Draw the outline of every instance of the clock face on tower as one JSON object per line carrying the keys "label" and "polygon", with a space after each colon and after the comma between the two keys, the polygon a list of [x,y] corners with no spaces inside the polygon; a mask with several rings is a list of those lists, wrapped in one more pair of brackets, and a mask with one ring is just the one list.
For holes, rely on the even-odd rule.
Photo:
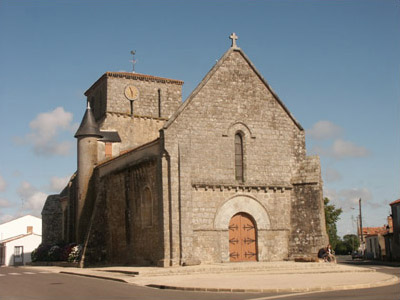
{"label": "clock face on tower", "polygon": [[139,91],[136,87],[132,85],[128,85],[125,89],[125,95],[128,100],[137,100],[139,96]]}

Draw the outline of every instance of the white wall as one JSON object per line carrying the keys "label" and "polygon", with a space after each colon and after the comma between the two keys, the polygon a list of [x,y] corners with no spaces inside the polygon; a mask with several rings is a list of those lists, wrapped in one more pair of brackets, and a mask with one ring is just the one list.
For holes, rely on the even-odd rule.
{"label": "white wall", "polygon": [[5,259],[5,265],[14,265],[14,248],[17,246],[23,246],[24,258],[24,264],[31,262],[31,254],[33,250],[37,248],[40,244],[42,240],[42,238],[40,235],[32,234],[21,238],[5,243],[6,248]]}
{"label": "white wall", "polygon": [[42,236],[42,220],[39,218],[30,215],[26,215],[17,219],[4,223],[0,225],[0,241],[23,234],[27,234],[27,226],[33,226],[33,233]]}

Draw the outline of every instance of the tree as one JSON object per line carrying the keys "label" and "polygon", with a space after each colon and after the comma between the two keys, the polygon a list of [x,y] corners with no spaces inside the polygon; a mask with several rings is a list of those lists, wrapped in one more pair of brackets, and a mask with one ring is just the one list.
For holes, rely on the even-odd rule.
{"label": "tree", "polygon": [[340,214],[342,213],[342,209],[340,208],[336,208],[334,204],[329,204],[330,200],[326,197],[324,199],[324,203],[325,217],[327,233],[329,238],[329,242],[331,245],[333,249],[335,249],[337,244],[340,242],[340,238],[338,237],[337,232],[336,222],[340,219]]}
{"label": "tree", "polygon": [[352,234],[348,234],[344,236],[343,235],[343,239],[339,240],[334,250],[336,254],[345,255],[347,255],[358,249],[360,243],[358,238],[357,235]]}
{"label": "tree", "polygon": [[358,236],[354,234],[348,234],[343,236],[343,242],[346,246],[347,252],[350,253],[359,248],[360,244],[360,242]]}

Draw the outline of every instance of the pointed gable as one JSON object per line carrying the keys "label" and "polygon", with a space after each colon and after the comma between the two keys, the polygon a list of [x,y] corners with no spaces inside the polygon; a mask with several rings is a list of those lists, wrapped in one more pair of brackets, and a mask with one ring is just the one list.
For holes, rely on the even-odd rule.
{"label": "pointed gable", "polygon": [[199,84],[192,92],[183,104],[179,108],[171,117],[166,123],[163,128],[166,129],[177,119],[182,112],[186,110],[193,100],[210,80],[212,78],[222,69],[233,54],[239,54],[243,58],[243,62],[249,66],[265,87],[285,112],[288,116],[298,128],[298,129],[302,131],[304,130],[298,121],[297,121],[277,95],[272,89],[244,52],[239,48],[235,46],[228,49],[221,58],[213,67],[207,74]]}

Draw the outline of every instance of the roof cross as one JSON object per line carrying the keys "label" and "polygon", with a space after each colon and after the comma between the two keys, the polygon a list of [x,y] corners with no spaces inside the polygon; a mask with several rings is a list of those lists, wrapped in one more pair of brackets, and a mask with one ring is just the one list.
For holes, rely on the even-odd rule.
{"label": "roof cross", "polygon": [[232,40],[232,44],[231,47],[233,48],[237,48],[236,39],[237,41],[238,37],[235,33],[232,33],[229,38]]}

